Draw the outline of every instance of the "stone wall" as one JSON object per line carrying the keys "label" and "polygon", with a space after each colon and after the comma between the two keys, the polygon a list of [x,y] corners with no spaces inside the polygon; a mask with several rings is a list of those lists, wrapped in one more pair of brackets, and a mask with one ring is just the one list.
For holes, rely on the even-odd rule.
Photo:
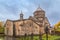
{"label": "stone wall", "polygon": [[26,32],[27,35],[31,35],[32,33],[35,34],[39,34],[39,26],[32,21],[30,20],[26,20],[24,21],[19,21],[15,22],[16,34],[17,35],[25,35]]}
{"label": "stone wall", "polygon": [[13,36],[11,35],[13,35],[13,22],[9,21],[7,21],[5,27],[5,35]]}

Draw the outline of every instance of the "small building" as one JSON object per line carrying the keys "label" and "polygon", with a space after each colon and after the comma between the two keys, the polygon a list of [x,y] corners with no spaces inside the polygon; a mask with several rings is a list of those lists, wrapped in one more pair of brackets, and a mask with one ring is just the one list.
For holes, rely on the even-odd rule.
{"label": "small building", "polygon": [[18,20],[7,20],[5,24],[5,35],[12,36],[16,35],[14,36],[26,35],[24,34],[31,35],[33,33],[35,35],[37,35],[41,33],[42,34],[46,33],[45,32],[45,30],[44,30],[46,26],[49,27],[50,27],[50,24],[46,16],[45,15],[45,11],[39,7],[36,9],[37,10],[33,12],[33,16],[31,16],[27,19],[24,19],[23,16],[24,15],[23,12],[21,12],[20,17],[20,19]]}

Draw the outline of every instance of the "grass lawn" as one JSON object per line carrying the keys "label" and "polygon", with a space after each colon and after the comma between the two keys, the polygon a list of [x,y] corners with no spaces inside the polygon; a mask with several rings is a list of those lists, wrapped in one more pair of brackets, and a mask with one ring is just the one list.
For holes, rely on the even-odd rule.
{"label": "grass lawn", "polygon": [[[58,40],[59,39],[60,40],[60,36],[52,35],[48,35],[48,40]],[[21,38],[17,38],[17,40],[31,40],[31,36],[27,36],[26,38],[22,37]],[[39,36],[35,36],[34,35],[33,40],[39,40]],[[46,40],[46,36],[45,33],[42,37],[43,40]]]}
{"label": "grass lawn", "polygon": [[[48,40],[55,40],[60,39],[60,36],[54,35],[48,35]],[[46,36],[44,35],[43,34],[43,39],[46,40]]]}

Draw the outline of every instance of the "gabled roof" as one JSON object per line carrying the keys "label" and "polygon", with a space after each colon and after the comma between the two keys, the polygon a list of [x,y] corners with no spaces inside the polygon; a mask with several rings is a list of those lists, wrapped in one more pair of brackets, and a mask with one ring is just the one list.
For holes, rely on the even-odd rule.
{"label": "gabled roof", "polygon": [[46,20],[48,24],[49,22],[49,26],[50,24],[47,17],[45,17],[45,22]]}
{"label": "gabled roof", "polygon": [[22,21],[29,20],[33,21],[33,22],[39,26],[37,23],[30,19],[26,19],[20,20],[8,20],[8,18],[4,26],[6,25],[7,21],[14,22]]}
{"label": "gabled roof", "polygon": [[8,21],[14,22],[11,20],[7,19],[6,23],[4,24],[4,28],[7,22]]}
{"label": "gabled roof", "polygon": [[5,22],[4,27],[6,25],[7,21],[14,22],[20,21],[29,20],[27,19],[26,19],[20,20],[21,19],[17,20],[11,20],[7,19],[6,24]]}

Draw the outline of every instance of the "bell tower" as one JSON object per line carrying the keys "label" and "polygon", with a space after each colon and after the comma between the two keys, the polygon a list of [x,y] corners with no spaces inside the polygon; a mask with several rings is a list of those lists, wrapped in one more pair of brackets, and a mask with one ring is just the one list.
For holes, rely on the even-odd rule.
{"label": "bell tower", "polygon": [[20,16],[20,20],[23,20],[23,14],[21,10]]}

